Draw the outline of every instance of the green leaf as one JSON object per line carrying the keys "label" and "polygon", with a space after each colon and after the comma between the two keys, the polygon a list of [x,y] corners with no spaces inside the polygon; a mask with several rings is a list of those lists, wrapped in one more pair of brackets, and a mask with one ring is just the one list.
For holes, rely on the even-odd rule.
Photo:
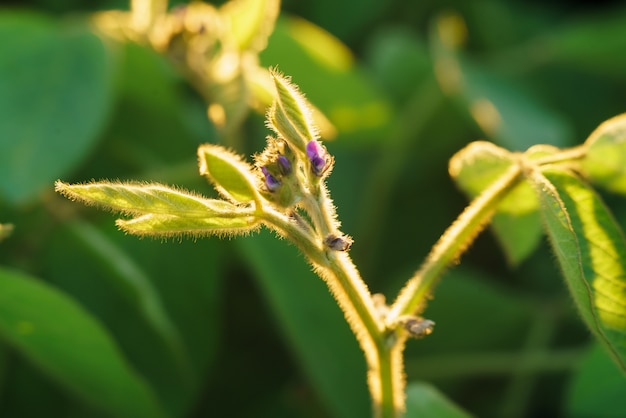
{"label": "green leaf", "polygon": [[44,372],[76,396],[115,417],[165,417],[152,391],[128,364],[106,330],[77,304],[56,290],[41,282],[25,275],[0,268],[0,333],[3,339]]}
{"label": "green leaf", "polygon": [[[498,207],[497,211],[492,221],[493,230],[504,251],[508,261],[512,265],[516,265],[523,261],[535,250],[541,239],[542,230],[538,207],[538,201],[531,187],[528,182],[522,182],[509,193]],[[459,186],[470,198],[474,198],[506,172],[511,165],[516,163],[511,153],[489,142],[477,141],[470,144],[454,155],[450,162],[449,172]]]}
{"label": "green leaf", "polygon": [[268,116],[272,128],[286,140],[289,144],[303,152],[306,152],[306,144],[310,141],[318,137],[317,129],[313,124],[312,119],[311,108],[304,96],[292,82],[287,78],[283,76],[276,71],[271,71],[271,76],[274,82],[277,94],[276,100],[269,111]]}
{"label": "green leaf", "polygon": [[407,385],[407,390],[406,411],[405,418],[418,418],[425,417],[448,418],[468,418],[472,416],[460,408],[452,402],[433,386],[427,383],[419,382],[415,382]]}
{"label": "green leaf", "polygon": [[54,184],[56,190],[70,199],[82,201],[83,203],[103,206],[119,212],[139,215],[148,213],[177,216],[182,216],[188,218],[203,218],[227,214],[238,210],[237,206],[225,201],[204,198],[183,190],[179,190],[159,184],[123,183],[99,182],[72,185],[58,181]]}
{"label": "green leaf", "polygon": [[195,237],[209,235],[227,235],[247,233],[256,228],[260,225],[258,218],[254,217],[249,213],[238,212],[224,216],[216,216],[204,218],[188,218],[171,215],[161,214],[149,214],[129,220],[118,219],[115,224],[121,229],[129,233],[144,236],[172,236],[187,235]]}
{"label": "green leaf", "polygon": [[592,189],[573,174],[552,169],[542,173],[534,172],[531,177],[540,201],[542,214],[548,234],[571,294],[584,321],[625,373],[626,370],[626,243],[623,233],[602,201]]}
{"label": "green leaf", "polygon": [[341,312],[321,279],[311,272],[312,271],[293,246],[287,246],[266,231],[257,236],[237,241],[257,280],[293,350],[310,382],[321,399],[327,406],[332,416],[339,418],[361,418],[371,415],[371,407],[366,385],[366,371],[364,357]]}
{"label": "green leaf", "polygon": [[221,15],[229,24],[229,34],[234,37],[238,46],[240,51],[249,51],[257,53],[265,48],[269,37],[273,29],[280,10],[280,0],[231,0],[224,4],[220,10]]}
{"label": "green leaf", "polygon": [[40,15],[4,11],[0,15],[0,121],[0,194],[10,202],[16,204],[25,202],[33,198],[57,178],[67,174],[79,164],[92,149],[102,130],[111,104],[112,66],[103,43],[85,27],[74,24],[63,26]]}
{"label": "green leaf", "polygon": [[252,168],[237,155],[220,146],[208,144],[198,147],[198,153],[200,165],[200,174],[208,177],[213,183],[217,191],[223,196],[236,203],[248,203],[254,200],[258,205],[260,201],[260,196],[257,188],[256,179],[252,171]]}
{"label": "green leaf", "polygon": [[623,374],[607,354],[600,344],[593,344],[572,378],[566,398],[566,406],[567,416],[573,418],[582,418],[596,416],[615,418],[626,416],[626,404],[624,400],[626,396],[626,381]]}
{"label": "green leaf", "polygon": [[[133,293],[120,282],[122,274],[131,275],[127,272],[126,261],[109,257],[110,253],[97,246],[88,246],[73,230],[73,222],[63,223],[53,230],[40,260],[42,271],[48,272],[46,278],[56,288],[69,295],[105,325],[134,369],[147,381],[169,416],[176,417],[187,416],[198,403],[211,371],[208,367],[215,364],[217,349],[221,344],[221,297],[222,261],[226,260],[223,250],[228,249],[228,243],[218,239],[192,240],[137,239],[126,235],[111,227],[105,216],[95,227],[118,252],[123,252],[150,282],[170,320],[183,341],[186,357],[184,364],[173,356],[167,343],[137,307],[137,301],[132,299]],[[68,263],[67,254],[72,254],[72,262]],[[94,415],[80,414],[77,417]]]}
{"label": "green leaf", "polygon": [[[90,224],[80,221],[73,221],[66,226],[73,233],[84,249],[104,267],[111,270],[111,274],[105,276],[109,282],[137,311],[164,342],[184,377],[189,374],[189,361],[185,346],[178,332],[163,305],[160,297],[146,273],[123,251],[97,229]],[[110,260],[116,260],[112,264]]]}
{"label": "green leaf", "polygon": [[626,194],[626,114],[622,114],[606,121],[597,128],[592,133],[585,143],[586,151],[585,157],[582,161],[582,166],[587,177],[593,182],[611,191],[619,193]]}
{"label": "green leaf", "polygon": [[263,66],[271,66],[280,65],[280,70],[288,74],[297,74],[297,83],[301,90],[307,92],[307,99],[323,112],[336,128],[341,139],[360,146],[380,142],[388,132],[393,115],[391,105],[385,96],[357,65],[351,51],[338,39],[318,26],[299,18],[280,18],[266,48],[260,55]]}

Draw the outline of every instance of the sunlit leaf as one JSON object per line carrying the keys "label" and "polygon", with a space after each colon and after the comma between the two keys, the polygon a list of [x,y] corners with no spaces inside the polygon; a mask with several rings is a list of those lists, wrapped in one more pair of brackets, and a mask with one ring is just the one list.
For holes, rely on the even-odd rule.
{"label": "sunlit leaf", "polygon": [[85,27],[74,25],[63,26],[40,15],[4,11],[0,16],[0,123],[0,194],[13,203],[21,203],[33,198],[56,179],[74,169],[94,146],[104,125],[111,102],[112,66],[103,43]]}
{"label": "sunlit leaf", "polygon": [[622,370],[626,372],[626,245],[623,233],[602,201],[589,186],[572,174],[564,171],[546,170],[543,175],[536,172],[531,176],[541,204],[541,209],[546,229],[571,294],[584,321]]}
{"label": "sunlit leaf", "polygon": [[80,201],[87,204],[98,205],[119,212],[133,214],[163,214],[193,218],[203,218],[236,211],[237,207],[231,203],[219,200],[202,198],[189,192],[154,183],[124,183],[98,182],[82,184],[69,184],[57,181],[55,185],[56,190],[71,199]]}
{"label": "sunlit leaf", "polygon": [[591,181],[611,191],[626,194],[626,114],[622,114],[606,121],[599,126],[590,136],[585,144],[586,150],[586,154],[582,162],[582,166],[586,174]]}
{"label": "sunlit leaf", "polygon": [[163,214],[148,214],[129,220],[118,219],[115,224],[121,229],[132,234],[150,236],[173,236],[184,235],[193,236],[218,235],[227,235],[247,233],[256,228],[260,225],[258,219],[249,213],[241,212],[237,212],[227,215],[203,218],[187,218],[178,216]]}
{"label": "sunlit leaf", "polygon": [[259,202],[260,197],[252,168],[237,155],[219,146],[208,144],[198,147],[198,155],[200,163],[200,174],[208,177],[213,183],[216,189],[225,197],[235,202],[242,203],[247,203],[253,201]]}
{"label": "sunlit leaf", "polygon": [[268,114],[268,119],[271,124],[272,128],[294,147],[300,150],[304,153],[307,143],[312,140],[317,138],[317,130],[312,121],[312,117],[310,107],[303,95],[291,81],[275,71],[271,71],[271,75],[276,89],[277,94],[275,103],[271,108]]}
{"label": "sunlit leaf", "polygon": [[434,417],[439,418],[468,418],[472,416],[461,409],[440,392],[433,386],[429,384],[420,382],[415,382],[407,386],[406,412],[405,417],[408,418]]}
{"label": "sunlit leaf", "polygon": [[3,339],[37,367],[71,393],[103,411],[117,417],[140,417],[153,418],[165,416],[151,390],[129,365],[105,329],[75,302],[51,287],[31,277],[0,268],[0,333]]}
{"label": "sunlit leaf", "polygon": [[253,52],[258,52],[264,49],[267,44],[267,40],[273,29],[280,10],[280,0],[230,0],[220,9],[220,13],[226,21],[230,23],[229,30],[229,34],[235,38],[237,44],[242,51],[249,50]]}
{"label": "sunlit leaf", "polygon": [[322,111],[336,128],[342,139],[354,141],[357,145],[370,144],[383,140],[393,116],[391,105],[387,99],[365,75],[357,65],[350,50],[335,37],[314,24],[298,18],[292,17],[279,20],[267,48],[260,55],[264,66],[280,66],[280,70],[288,74],[297,75],[297,84],[311,102]]}
{"label": "sunlit leaf", "polygon": [[[493,228],[497,238],[503,248],[509,262],[513,265],[517,265],[529,256],[535,249],[540,242],[542,231],[540,217],[538,211],[538,201],[530,185],[526,182],[521,182],[501,202],[492,221]],[[512,154],[504,149],[486,141],[475,141],[454,155],[450,162],[449,171],[459,186],[470,198],[474,198],[506,172],[511,165],[516,163]]]}

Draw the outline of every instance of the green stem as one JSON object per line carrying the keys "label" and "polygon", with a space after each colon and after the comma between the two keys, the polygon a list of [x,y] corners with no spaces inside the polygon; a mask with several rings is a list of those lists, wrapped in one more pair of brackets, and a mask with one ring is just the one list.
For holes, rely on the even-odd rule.
{"label": "green stem", "polygon": [[586,143],[582,145],[567,149],[552,155],[547,156],[533,161],[534,166],[542,166],[552,164],[556,164],[565,162],[569,162],[581,159],[585,157],[587,153],[587,148]]}
{"label": "green stem", "polygon": [[407,283],[390,309],[386,322],[389,326],[393,326],[401,316],[416,314],[429,294],[436,281],[447,267],[458,259],[464,250],[466,250],[486,224],[501,201],[518,182],[521,178],[521,163],[513,165],[494,183],[475,199],[446,231],[435,245],[422,266]]}
{"label": "green stem", "polygon": [[295,243],[308,258],[315,268],[316,272],[326,283],[341,308],[350,327],[365,354],[368,367],[368,384],[373,401],[374,418],[398,418],[404,409],[404,378],[402,352],[404,347],[404,338],[392,335],[393,339],[387,337],[388,333],[378,310],[366,285],[352,261],[349,255],[345,252],[326,249],[316,236],[306,231],[296,222],[281,213],[266,209],[260,216],[269,224]]}

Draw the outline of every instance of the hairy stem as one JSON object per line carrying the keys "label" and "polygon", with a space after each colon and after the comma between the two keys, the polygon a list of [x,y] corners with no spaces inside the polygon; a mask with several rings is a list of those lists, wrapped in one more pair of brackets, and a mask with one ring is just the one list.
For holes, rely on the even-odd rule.
{"label": "hairy stem", "polygon": [[450,264],[458,260],[463,251],[465,251],[488,222],[499,203],[518,182],[521,178],[521,163],[513,165],[494,183],[472,202],[450,227],[443,234],[421,267],[402,289],[392,306],[386,320],[386,324],[393,325],[404,315],[412,315],[419,312],[436,281]]}
{"label": "hairy stem", "polygon": [[335,251],[325,248],[314,235],[306,231],[295,221],[277,212],[266,210],[261,215],[266,222],[297,245],[308,258],[319,276],[323,278],[343,312],[365,355],[368,367],[368,384],[373,402],[374,418],[398,418],[404,410],[404,375],[402,353],[404,346],[404,337],[397,337],[394,333],[390,335],[366,285],[348,254],[342,251]]}

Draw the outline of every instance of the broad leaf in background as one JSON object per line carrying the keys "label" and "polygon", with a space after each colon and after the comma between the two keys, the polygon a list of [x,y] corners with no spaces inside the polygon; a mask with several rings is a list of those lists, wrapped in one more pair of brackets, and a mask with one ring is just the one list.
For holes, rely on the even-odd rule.
{"label": "broad leaf in background", "polygon": [[571,173],[554,170],[547,170],[542,174],[535,172],[531,176],[541,204],[541,209],[546,229],[571,294],[581,315],[588,326],[622,370],[626,372],[626,244],[623,233],[613,217],[599,197],[588,185]]}
{"label": "broad leaf in background", "polygon": [[599,126],[590,136],[584,145],[586,152],[582,162],[582,166],[587,177],[593,182],[611,191],[619,193],[626,194],[626,114],[622,114],[606,121]]}
{"label": "broad leaf in background", "polygon": [[[530,185],[526,182],[521,182],[504,198],[492,220],[493,229],[499,242],[502,246],[508,261],[512,265],[516,265],[523,261],[535,250],[541,239],[542,227],[538,209],[538,201]],[[462,190],[472,199],[476,197],[499,178],[514,162],[513,156],[506,150],[488,142],[482,141],[477,141],[470,144],[452,157],[449,166],[449,172]]]}
{"label": "broad leaf in background", "polygon": [[51,287],[31,277],[0,268],[0,333],[2,338],[44,372],[72,393],[95,407],[117,417],[139,417],[152,418],[165,416],[154,394],[136,372],[130,368],[116,345],[105,329],[75,302]]}
{"label": "broad leaf in background", "polygon": [[582,418],[596,416],[617,418],[626,416],[626,381],[623,374],[607,354],[600,344],[593,344],[574,375],[567,394],[565,407],[569,418]]}
{"label": "broad leaf in background", "polygon": [[621,6],[615,10],[605,11],[600,15],[593,16],[586,13],[579,18],[551,31],[546,38],[541,38],[541,56],[549,60],[560,62],[595,72],[601,75],[607,75],[624,79],[626,72],[626,57],[623,52],[626,48],[626,9]]}
{"label": "broad leaf in background", "polygon": [[366,51],[366,57],[368,68],[384,89],[386,94],[393,98],[395,102],[402,105],[408,100],[425,78],[432,76],[432,62],[426,44],[417,33],[408,28],[391,26],[373,34]]}
{"label": "broad leaf in background", "polygon": [[250,265],[261,288],[302,365],[305,372],[314,388],[333,416],[339,418],[361,418],[371,415],[371,406],[366,385],[366,370],[363,356],[340,311],[322,280],[312,273],[304,258],[300,256],[294,247],[288,246],[264,230],[260,235],[243,239],[237,241],[244,257]]}
{"label": "broad leaf in background", "polygon": [[144,318],[146,322],[162,339],[180,370],[182,380],[188,379],[189,370],[190,366],[188,356],[181,337],[164,307],[159,294],[154,287],[147,274],[124,252],[111,241],[99,230],[90,224],[79,220],[67,224],[68,229],[82,245],[84,249],[98,261],[101,266],[110,270],[111,274],[104,276],[110,279],[110,285],[118,291],[137,311]]}
{"label": "broad leaf in background", "polygon": [[376,142],[384,138],[386,129],[391,122],[392,112],[390,103],[364,75],[356,65],[352,53],[338,39],[314,24],[298,18],[290,17],[279,20],[266,49],[260,54],[263,65],[269,67],[279,65],[280,70],[288,74],[298,75],[295,80],[302,91],[306,92],[311,103],[320,109],[337,129],[342,139],[355,141],[360,144]]}
{"label": "broad leaf in background", "polygon": [[[107,241],[106,247],[100,243],[86,244],[84,238],[73,222],[63,223],[48,240],[49,244],[42,259],[42,269],[49,272],[49,281],[76,300],[103,323],[115,339],[129,362],[149,383],[166,411],[173,416],[184,416],[198,404],[199,391],[205,384],[209,365],[213,362],[219,338],[217,325],[222,294],[219,290],[221,281],[220,262],[224,242],[216,239],[168,241],[141,239],[121,233],[112,226],[109,214],[105,215],[97,227],[100,238]],[[137,274],[150,281],[149,285],[158,295],[162,309],[183,341],[185,357],[182,362],[173,353],[167,342],[154,326],[154,321],[137,303],[151,298],[148,291],[141,289],[139,300],[133,299],[123,281],[133,280]],[[123,258],[110,256],[116,252],[126,254]]]}
{"label": "broad leaf in background", "polygon": [[447,15],[438,19],[431,34],[430,44],[437,78],[443,91],[457,99],[489,139],[503,145],[508,149],[522,151],[537,143],[544,143],[560,146],[570,145],[571,128],[558,113],[544,105],[515,80],[493,72],[466,58],[457,49],[465,40],[465,27],[460,17],[456,15]]}
{"label": "broad leaf in background", "polygon": [[452,402],[433,386],[429,384],[421,382],[416,382],[408,384],[407,388],[406,411],[405,418],[420,418],[424,417],[443,418],[471,418],[470,414],[464,411]]}
{"label": "broad leaf in background", "polygon": [[75,168],[93,147],[103,127],[111,102],[112,68],[103,43],[85,28],[73,24],[61,25],[57,22],[40,15],[21,13],[2,12],[0,16],[0,132],[0,195],[15,204],[28,201],[57,178],[65,175]]}

